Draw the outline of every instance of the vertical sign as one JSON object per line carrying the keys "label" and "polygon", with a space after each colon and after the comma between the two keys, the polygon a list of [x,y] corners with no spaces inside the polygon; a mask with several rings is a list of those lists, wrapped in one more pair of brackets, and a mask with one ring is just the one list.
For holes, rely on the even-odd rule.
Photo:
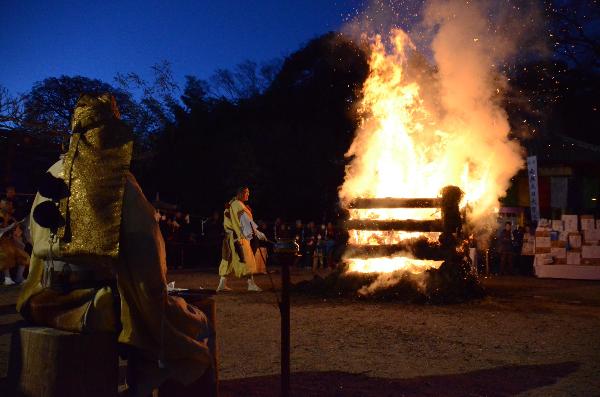
{"label": "vertical sign", "polygon": [[537,156],[531,156],[527,158],[528,175],[530,198],[531,218],[532,222],[538,222],[540,217],[539,212],[539,204],[538,185],[537,162]]}

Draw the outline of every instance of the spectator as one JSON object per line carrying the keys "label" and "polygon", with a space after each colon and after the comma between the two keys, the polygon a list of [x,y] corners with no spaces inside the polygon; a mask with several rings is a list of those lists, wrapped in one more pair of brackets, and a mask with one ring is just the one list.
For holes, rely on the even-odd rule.
{"label": "spectator", "polygon": [[6,186],[5,193],[6,201],[8,201],[13,210],[13,217],[18,221],[20,221],[28,215],[30,206],[23,200],[18,197],[16,190],[14,186]]}
{"label": "spectator", "polygon": [[334,250],[336,243],[337,235],[336,231],[332,222],[328,222],[326,226],[325,234],[324,239],[324,254],[327,261],[327,266],[331,268],[335,268],[334,255]]}
{"label": "spectator", "polygon": [[290,228],[286,223],[282,222],[279,226],[277,236],[277,238],[288,239],[292,237]]}
{"label": "spectator", "polygon": [[13,202],[4,198],[3,200],[0,200],[0,227],[7,227],[12,224],[16,222],[16,220],[14,217],[14,211]]}
{"label": "spectator", "polygon": [[525,227],[523,234],[523,242],[521,252],[521,268],[519,269],[523,275],[533,275],[533,263],[535,252],[535,236],[531,227],[528,223]]}
{"label": "spectator", "polygon": [[508,275],[513,273],[513,255],[514,253],[513,240],[511,228],[511,222],[506,222],[504,228],[501,232],[499,238],[500,269],[500,275]]}
{"label": "spectator", "polygon": [[316,235],[315,250],[313,256],[312,267],[314,273],[317,269],[326,267],[325,252],[325,243],[326,225],[322,224]]}
{"label": "spectator", "polygon": [[[19,224],[15,222],[9,226],[0,230],[0,270],[4,276],[4,285],[13,285],[22,282],[24,271],[29,265],[30,256],[25,250],[25,244],[22,240],[22,230]],[[11,276],[11,270],[16,270],[16,276],[14,280]]]}
{"label": "spectator", "polygon": [[516,266],[516,274],[522,274],[522,259],[521,252],[523,246],[524,234],[525,229],[521,226],[518,226],[513,232],[513,238],[514,262]]}
{"label": "spectator", "polygon": [[305,256],[305,252],[306,248],[305,243],[305,232],[302,221],[301,219],[297,219],[294,226],[291,230],[291,235],[295,240],[299,247],[299,251],[301,255],[296,261],[295,265],[300,266],[304,266]]}

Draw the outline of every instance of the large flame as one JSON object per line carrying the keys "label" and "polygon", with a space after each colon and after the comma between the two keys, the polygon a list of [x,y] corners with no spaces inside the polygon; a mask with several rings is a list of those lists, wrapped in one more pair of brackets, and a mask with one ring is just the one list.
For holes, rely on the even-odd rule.
{"label": "large flame", "polygon": [[[359,108],[361,122],[355,138],[347,154],[354,157],[346,170],[345,182],[340,190],[340,198],[345,205],[357,197],[378,198],[390,197],[413,198],[437,198],[441,188],[448,185],[459,186],[465,193],[461,206],[470,205],[470,221],[476,222],[489,218],[509,179],[520,166],[521,162],[518,146],[508,140],[508,125],[501,109],[491,103],[492,92],[471,98],[485,103],[464,103],[462,115],[460,104],[447,105],[449,94],[442,92],[446,86],[443,74],[447,69],[442,63],[436,72],[423,70],[420,79],[408,76],[408,64],[416,49],[408,35],[400,29],[393,29],[387,44],[380,35],[375,35],[370,44],[370,73],[363,86],[363,96]],[[424,261],[403,257],[398,258],[348,259],[350,271],[367,272],[387,272],[405,269],[414,272],[441,265],[441,261]],[[439,218],[439,211],[428,209],[400,209],[351,210],[350,217],[354,219],[415,219],[422,220]],[[394,244],[403,239],[417,237],[419,233],[385,232],[350,230],[350,244]],[[431,86],[440,92],[438,104],[425,103],[419,83],[428,73]],[[430,233],[426,236],[431,239],[438,237]],[[469,82],[465,81],[465,89],[469,90]],[[508,167],[501,163],[506,161],[510,163]]]}

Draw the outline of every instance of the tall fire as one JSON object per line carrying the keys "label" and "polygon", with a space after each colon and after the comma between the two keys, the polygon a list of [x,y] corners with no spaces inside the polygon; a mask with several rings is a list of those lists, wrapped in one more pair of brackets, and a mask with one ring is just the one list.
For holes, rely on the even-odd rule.
{"label": "tall fire", "polygon": [[[520,166],[519,150],[507,138],[508,126],[501,116],[502,111],[492,103],[493,92],[486,93],[478,87],[477,95],[468,96],[473,82],[483,77],[464,75],[465,104],[447,102],[454,95],[447,92],[454,76],[445,77],[443,73],[452,72],[443,62],[434,70],[418,70],[413,59],[419,54],[405,31],[393,29],[388,40],[379,35],[370,40],[369,75],[363,86],[362,99],[358,109],[361,120],[356,136],[347,154],[352,160],[347,167],[345,180],[340,190],[341,201],[348,210],[350,219],[346,222],[349,238],[346,256],[348,272],[375,273],[407,272],[414,275],[441,266],[444,256],[414,254],[444,244],[444,204],[448,196],[454,195],[456,209],[445,210],[466,213],[467,206],[469,221],[474,225],[489,220],[508,175]],[[511,161],[511,171],[499,163],[506,160]],[[436,100],[436,95],[423,95],[424,90],[440,93]],[[502,158],[507,152],[510,156]]]}

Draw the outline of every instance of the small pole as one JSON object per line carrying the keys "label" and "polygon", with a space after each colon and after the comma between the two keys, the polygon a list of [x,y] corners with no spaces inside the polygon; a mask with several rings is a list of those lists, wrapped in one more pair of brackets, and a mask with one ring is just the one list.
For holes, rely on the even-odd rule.
{"label": "small pole", "polygon": [[290,279],[289,258],[286,258],[281,261],[282,279],[282,291],[280,307],[281,317],[281,397],[288,397],[290,389]]}

